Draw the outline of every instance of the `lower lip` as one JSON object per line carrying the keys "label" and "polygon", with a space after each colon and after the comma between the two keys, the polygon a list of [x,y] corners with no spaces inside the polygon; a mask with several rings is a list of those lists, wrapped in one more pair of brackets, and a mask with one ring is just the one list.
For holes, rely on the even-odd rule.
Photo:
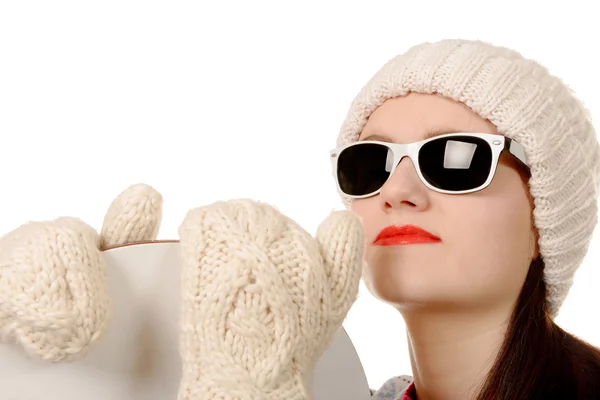
{"label": "lower lip", "polygon": [[384,246],[404,245],[411,244],[436,243],[441,241],[427,236],[420,236],[416,235],[412,236],[408,235],[400,235],[398,236],[389,237],[378,240],[374,243],[375,245]]}

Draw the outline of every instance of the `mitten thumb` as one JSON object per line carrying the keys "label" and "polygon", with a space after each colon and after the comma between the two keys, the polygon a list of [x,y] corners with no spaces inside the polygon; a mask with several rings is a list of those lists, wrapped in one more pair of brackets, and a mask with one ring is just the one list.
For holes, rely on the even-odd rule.
{"label": "mitten thumb", "polygon": [[105,217],[101,231],[101,249],[122,244],[145,241],[155,240],[159,230],[162,218],[162,208],[163,200],[161,194],[149,185],[143,184],[135,184],[123,191],[111,204]]}
{"label": "mitten thumb", "polygon": [[337,331],[342,324],[350,308],[357,298],[361,275],[364,243],[364,233],[362,225],[358,218],[350,210],[332,212],[320,225],[317,230],[316,239],[320,249],[331,290],[331,309],[330,328]]}

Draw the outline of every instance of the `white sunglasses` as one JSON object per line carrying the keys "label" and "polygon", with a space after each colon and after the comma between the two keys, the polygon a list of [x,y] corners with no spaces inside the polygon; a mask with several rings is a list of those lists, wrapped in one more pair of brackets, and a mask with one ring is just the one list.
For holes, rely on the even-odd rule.
{"label": "white sunglasses", "polygon": [[338,190],[342,196],[353,198],[363,198],[377,195],[385,183],[393,173],[403,157],[408,156],[416,167],[419,178],[429,189],[446,194],[465,194],[479,191],[487,187],[493,180],[501,153],[506,150],[527,166],[527,160],[523,146],[514,140],[498,134],[482,133],[448,133],[412,143],[402,144],[378,141],[359,141],[340,146],[330,152],[333,172]]}

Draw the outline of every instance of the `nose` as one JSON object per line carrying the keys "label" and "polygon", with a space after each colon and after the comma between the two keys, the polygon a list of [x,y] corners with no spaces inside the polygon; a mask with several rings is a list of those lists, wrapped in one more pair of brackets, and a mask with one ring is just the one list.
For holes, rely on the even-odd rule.
{"label": "nose", "polygon": [[407,207],[418,211],[422,211],[428,207],[427,187],[421,182],[416,169],[411,159],[406,155],[400,162],[396,169],[383,186],[379,194],[380,207],[385,211],[389,211],[393,209]]}

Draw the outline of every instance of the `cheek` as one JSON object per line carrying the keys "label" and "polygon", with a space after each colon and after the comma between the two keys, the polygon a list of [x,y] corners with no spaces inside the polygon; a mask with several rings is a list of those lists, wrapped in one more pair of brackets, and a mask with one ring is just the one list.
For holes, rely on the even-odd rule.
{"label": "cheek", "polygon": [[[353,200],[350,204],[350,210],[354,213],[361,219],[365,234],[364,253],[363,258],[366,262],[363,265],[362,278],[366,286],[378,298],[381,292],[389,294],[398,291],[399,288],[397,284],[398,280],[394,278],[398,271],[393,266],[400,260],[393,254],[378,251],[371,243],[381,227],[381,222],[377,225],[377,221],[382,219],[376,198],[369,198]],[[378,288],[382,283],[386,288]]]}
{"label": "cheek", "polygon": [[532,254],[530,247],[531,229],[529,204],[519,199],[500,198],[492,202],[489,198],[479,204],[473,202],[458,219],[459,213],[454,213],[451,226],[445,227],[453,242],[449,247],[448,261],[451,266],[449,279],[456,279],[460,277],[471,292],[478,296],[499,297],[516,296],[520,290],[525,278]]}
{"label": "cheek", "polygon": [[366,199],[360,199],[352,200],[350,204],[350,210],[359,217],[363,225],[366,241],[369,241],[373,236],[376,226],[377,219],[380,219],[378,205],[375,198],[368,198]]}

